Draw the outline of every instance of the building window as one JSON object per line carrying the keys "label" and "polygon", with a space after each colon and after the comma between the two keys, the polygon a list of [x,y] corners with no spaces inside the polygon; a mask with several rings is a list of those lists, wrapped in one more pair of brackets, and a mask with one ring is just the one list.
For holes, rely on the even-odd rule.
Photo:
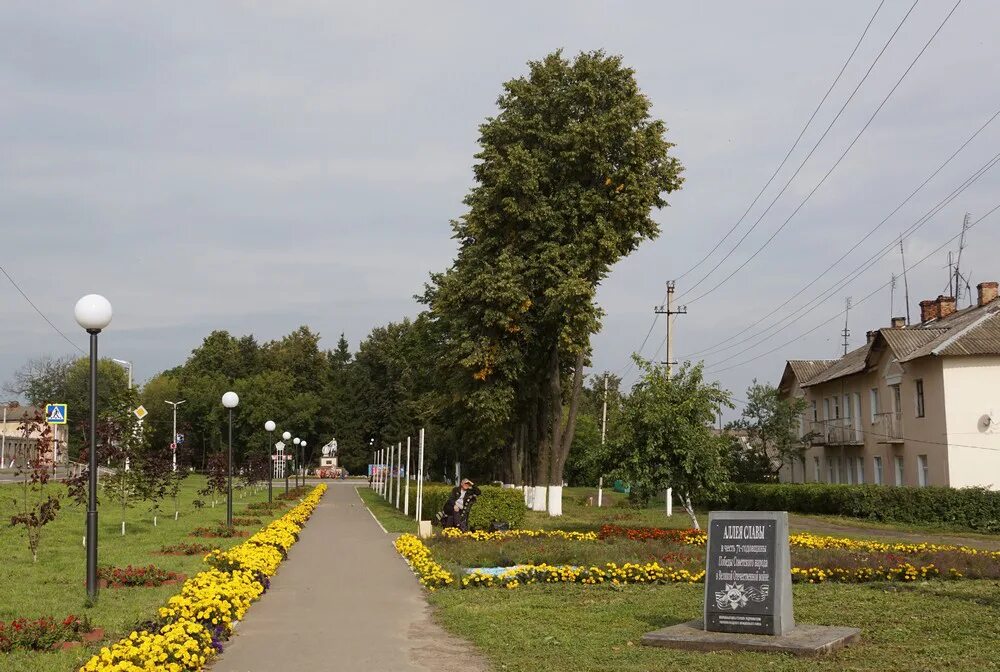
{"label": "building window", "polygon": [[811,400],[812,412],[812,418],[814,422],[818,420],[818,408],[816,400]]}
{"label": "building window", "polygon": [[897,413],[901,410],[901,395],[900,384],[890,386],[893,396],[893,411]]}
{"label": "building window", "polygon": [[864,467],[864,457],[856,457],[857,479],[857,484],[865,484]]}
{"label": "building window", "polygon": [[877,388],[870,388],[870,422],[874,425],[876,421],[876,418],[879,412],[879,397]]}
{"label": "building window", "polygon": [[828,459],[828,465],[827,463],[828,470],[828,483],[836,483],[836,473],[834,465],[834,461],[832,457]]}
{"label": "building window", "polygon": [[831,410],[830,398],[824,398],[824,420],[826,421],[832,419]]}
{"label": "building window", "polygon": [[895,482],[896,486],[902,486],[904,481],[903,482],[904,459],[902,456],[897,456],[894,458],[895,468]]}
{"label": "building window", "polygon": [[844,468],[844,481],[848,484],[853,484],[853,474],[851,466],[852,458],[846,458],[843,464]]}
{"label": "building window", "polygon": [[873,457],[874,471],[874,483],[877,485],[883,485],[883,470],[882,457],[880,456]]}
{"label": "building window", "polygon": [[927,455],[918,455],[918,481],[920,486],[925,488],[928,484],[928,464]]}
{"label": "building window", "polygon": [[821,476],[820,461],[819,457],[813,457],[814,475],[814,482],[821,482]]}
{"label": "building window", "polygon": [[839,396],[834,396],[833,399],[834,418],[837,419],[841,418],[841,413]]}
{"label": "building window", "polygon": [[924,387],[922,378],[915,381],[916,393],[916,416],[921,418],[926,416],[925,415]]}

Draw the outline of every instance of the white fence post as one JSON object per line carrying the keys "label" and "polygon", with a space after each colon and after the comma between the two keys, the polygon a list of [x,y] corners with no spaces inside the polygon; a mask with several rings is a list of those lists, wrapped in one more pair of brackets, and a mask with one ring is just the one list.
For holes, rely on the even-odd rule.
{"label": "white fence post", "polygon": [[424,461],[425,431],[422,427],[419,434],[418,461],[417,488],[415,512],[418,524],[422,519],[423,495]]}
{"label": "white fence post", "polygon": [[410,448],[411,440],[408,435],[407,440],[406,458],[407,456],[406,481],[404,491],[404,515],[409,516],[409,501],[408,497],[411,474],[410,466],[411,462],[410,453]]}
{"label": "white fence post", "polygon": [[603,492],[603,477],[599,477],[599,483],[598,492],[597,505],[599,508],[602,506]]}

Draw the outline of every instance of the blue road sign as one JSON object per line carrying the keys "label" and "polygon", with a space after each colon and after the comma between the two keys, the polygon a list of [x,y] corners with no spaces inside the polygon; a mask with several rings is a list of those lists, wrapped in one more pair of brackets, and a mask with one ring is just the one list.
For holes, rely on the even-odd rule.
{"label": "blue road sign", "polygon": [[46,405],[46,422],[49,424],[67,424],[67,404],[54,403]]}
{"label": "blue road sign", "polygon": [[184,443],[185,439],[184,434],[180,433],[177,433],[175,439],[175,443],[179,444]]}

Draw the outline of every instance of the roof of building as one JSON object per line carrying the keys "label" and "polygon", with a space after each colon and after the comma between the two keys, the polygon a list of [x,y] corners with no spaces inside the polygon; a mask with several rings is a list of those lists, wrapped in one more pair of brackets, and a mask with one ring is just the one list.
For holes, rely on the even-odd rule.
{"label": "roof of building", "polygon": [[817,376],[839,360],[829,359],[831,360],[788,360],[788,365],[800,383],[807,381]]}
{"label": "roof of building", "polygon": [[789,360],[786,366],[792,368],[802,387],[813,386],[865,371],[870,363],[871,356],[884,346],[889,348],[898,362],[906,362],[928,356],[962,356],[1000,354],[1000,299],[981,306],[974,306],[957,311],[946,317],[930,320],[924,323],[900,328],[882,328],[864,345],[848,353],[839,360]]}
{"label": "roof of building", "polygon": [[867,364],[867,358],[873,343],[869,341],[864,345],[850,352],[815,376],[803,382],[802,387],[811,386],[863,371]]}

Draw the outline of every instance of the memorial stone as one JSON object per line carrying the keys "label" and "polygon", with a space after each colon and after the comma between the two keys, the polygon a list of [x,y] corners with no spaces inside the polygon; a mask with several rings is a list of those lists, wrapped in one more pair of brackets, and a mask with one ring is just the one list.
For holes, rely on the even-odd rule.
{"label": "memorial stone", "polygon": [[709,522],[706,560],[704,628],[709,631],[720,632],[783,635],[795,628],[793,616],[787,512],[711,512]]}

